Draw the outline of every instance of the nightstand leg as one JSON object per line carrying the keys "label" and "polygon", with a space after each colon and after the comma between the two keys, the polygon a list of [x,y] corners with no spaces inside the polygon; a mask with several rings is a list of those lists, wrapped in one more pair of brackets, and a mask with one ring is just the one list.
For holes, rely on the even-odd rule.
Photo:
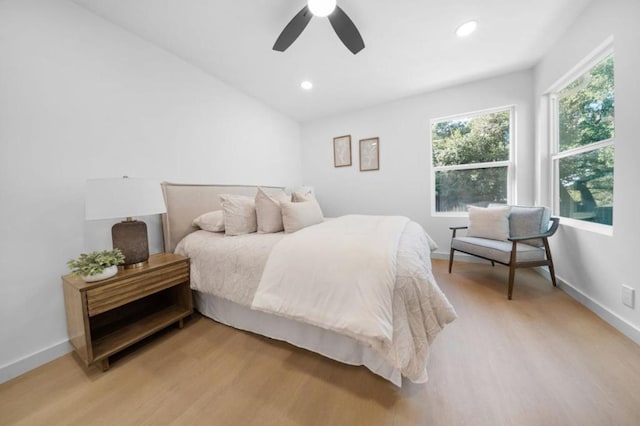
{"label": "nightstand leg", "polygon": [[104,372],[110,369],[109,361],[108,357],[106,358],[104,358],[101,362],[102,371]]}
{"label": "nightstand leg", "polygon": [[181,319],[178,321],[178,325],[179,329],[182,329],[184,325],[183,319]]}

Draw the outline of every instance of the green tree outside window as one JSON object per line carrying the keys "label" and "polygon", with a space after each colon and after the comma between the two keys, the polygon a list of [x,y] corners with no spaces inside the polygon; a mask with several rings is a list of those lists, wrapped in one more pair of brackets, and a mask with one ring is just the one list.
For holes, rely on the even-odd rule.
{"label": "green tree outside window", "polygon": [[508,199],[508,185],[511,133],[511,109],[483,114],[469,118],[465,117],[432,123],[432,162],[435,173],[435,212],[465,212],[468,204],[485,205],[492,203],[506,203]]}
{"label": "green tree outside window", "polygon": [[558,176],[556,184],[559,202],[558,214],[565,217],[608,225],[612,225],[613,210],[614,166],[615,108],[614,59],[613,55],[609,55],[557,93],[557,128],[558,146],[552,160],[557,163]]}

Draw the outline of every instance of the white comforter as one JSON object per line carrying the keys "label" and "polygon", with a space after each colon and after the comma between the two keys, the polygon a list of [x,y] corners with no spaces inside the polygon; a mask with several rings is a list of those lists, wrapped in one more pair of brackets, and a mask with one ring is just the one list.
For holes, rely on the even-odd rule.
{"label": "white comforter", "polygon": [[[444,326],[456,318],[455,311],[437,285],[431,270],[430,251],[436,247],[419,224],[409,221],[399,237],[395,262],[395,279],[391,291],[391,340],[359,337],[374,349],[383,358],[411,381],[420,383],[427,380],[426,368],[430,343]],[[297,234],[254,234],[232,237],[205,231],[198,231],[189,235],[179,243],[176,252],[191,257],[191,286],[196,290],[218,296],[247,307],[251,306],[272,248],[282,240],[289,239]],[[382,335],[389,337],[387,324]]]}
{"label": "white comforter", "polygon": [[396,259],[399,240],[405,227],[409,221],[407,217],[348,215],[306,228],[284,238],[274,246],[268,259],[251,307],[255,309],[304,322],[350,336],[371,345],[390,345],[393,337],[392,304],[396,273]]}

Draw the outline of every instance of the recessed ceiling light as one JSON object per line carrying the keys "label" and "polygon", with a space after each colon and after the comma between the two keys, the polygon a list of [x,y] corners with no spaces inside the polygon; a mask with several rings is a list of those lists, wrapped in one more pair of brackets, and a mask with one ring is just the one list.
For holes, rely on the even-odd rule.
{"label": "recessed ceiling light", "polygon": [[323,17],[327,16],[333,12],[336,6],[336,0],[308,0],[308,7],[311,11],[314,16]]}
{"label": "recessed ceiling light", "polygon": [[458,37],[465,37],[469,35],[474,32],[477,28],[477,22],[472,20],[465,23],[461,25],[456,29],[456,33]]}
{"label": "recessed ceiling light", "polygon": [[312,82],[308,81],[303,81],[300,85],[301,88],[305,90],[310,90],[314,87],[313,86]]}

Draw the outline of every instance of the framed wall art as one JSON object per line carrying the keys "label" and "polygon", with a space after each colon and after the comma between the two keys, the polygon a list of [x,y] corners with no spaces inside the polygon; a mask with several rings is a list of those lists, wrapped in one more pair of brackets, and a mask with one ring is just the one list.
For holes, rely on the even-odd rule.
{"label": "framed wall art", "polygon": [[343,136],[335,137],[333,140],[334,164],[334,167],[352,166],[351,151],[351,135],[345,135]]}
{"label": "framed wall art", "polygon": [[359,153],[360,171],[368,171],[379,170],[379,156],[380,148],[379,137],[371,138],[359,140]]}

